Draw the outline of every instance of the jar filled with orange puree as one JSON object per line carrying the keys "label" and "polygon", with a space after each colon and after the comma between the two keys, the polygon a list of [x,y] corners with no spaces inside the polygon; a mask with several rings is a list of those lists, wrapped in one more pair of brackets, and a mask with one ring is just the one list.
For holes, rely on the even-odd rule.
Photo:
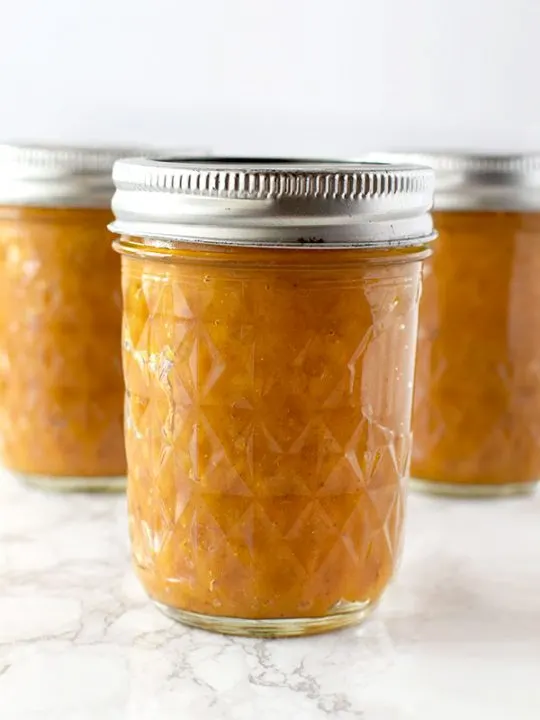
{"label": "jar filled with orange puree", "polygon": [[424,289],[421,304],[414,415],[414,442],[412,469],[415,486],[435,492],[468,495],[502,495],[532,491],[540,477],[540,155],[517,155],[432,154],[407,156],[434,166],[436,177],[434,221],[440,236],[424,269]]}
{"label": "jar filled with orange puree", "polygon": [[0,146],[0,463],[15,474],[39,486],[65,490],[107,490],[125,486],[125,454],[123,440],[123,388],[120,339],[121,325],[120,262],[112,249],[107,224],[111,221],[110,203],[113,190],[111,172],[114,160],[123,153],[110,150],[40,147]]}
{"label": "jar filled with orange puree", "polygon": [[277,636],[310,634],[359,622],[377,602],[393,574],[401,543],[404,484],[409,471],[412,394],[422,262],[433,237],[430,209],[433,180],[431,170],[408,166],[352,165],[299,161],[218,159],[157,161],[136,159],[116,162],[113,231],[121,235],[115,246],[122,256],[124,306],[123,355],[126,390],[125,420],[130,531],[135,568],[150,598],[170,616],[187,624],[226,633]]}

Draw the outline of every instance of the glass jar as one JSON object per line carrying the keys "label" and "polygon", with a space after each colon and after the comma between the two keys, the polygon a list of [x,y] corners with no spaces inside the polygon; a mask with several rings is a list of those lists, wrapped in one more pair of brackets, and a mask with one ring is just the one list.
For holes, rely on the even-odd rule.
{"label": "glass jar", "polygon": [[0,146],[0,460],[5,468],[35,485],[64,490],[109,490],[125,486],[125,455],[123,437],[123,385],[120,344],[121,326],[120,262],[112,250],[107,225],[111,221],[110,202],[113,190],[111,175],[113,161],[123,153],[105,150]]}
{"label": "glass jar", "polygon": [[168,614],[184,623],[225,633],[280,636],[309,634],[355,623],[376,603],[393,574],[401,542],[404,482],[409,469],[411,409],[421,265],[433,234],[430,214],[432,175],[426,168],[218,159],[210,161],[125,160],[115,164],[114,231],[122,235],[115,245],[122,255],[124,306],[123,351],[126,392],[126,436],[130,533],[135,567],[148,595]]}
{"label": "glass jar", "polygon": [[540,156],[494,156],[437,154],[409,156],[433,166],[436,174],[435,221],[439,234],[434,253],[426,264],[423,295],[421,305],[414,415],[414,440],[412,471],[415,486],[434,492],[470,495],[500,495],[532,491],[540,477]]}

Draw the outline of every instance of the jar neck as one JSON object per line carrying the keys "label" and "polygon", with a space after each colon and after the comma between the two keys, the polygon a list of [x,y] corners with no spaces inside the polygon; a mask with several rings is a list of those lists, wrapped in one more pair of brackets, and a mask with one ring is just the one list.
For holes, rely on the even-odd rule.
{"label": "jar neck", "polygon": [[422,261],[432,253],[428,243],[410,247],[380,247],[370,248],[356,247],[344,248],[315,246],[290,248],[231,246],[188,241],[145,238],[122,235],[113,242],[114,249],[121,254],[135,257],[176,262],[192,261],[229,262],[266,265],[311,266],[347,266],[360,263],[397,263]]}

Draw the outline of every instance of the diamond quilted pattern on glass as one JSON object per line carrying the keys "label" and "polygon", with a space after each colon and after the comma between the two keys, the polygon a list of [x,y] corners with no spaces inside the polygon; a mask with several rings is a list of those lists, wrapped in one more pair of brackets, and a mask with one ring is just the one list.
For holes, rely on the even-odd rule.
{"label": "diamond quilted pattern on glass", "polygon": [[[418,277],[417,265],[389,265],[344,271],[343,265],[314,270],[308,266],[283,270],[262,266],[163,264],[126,260],[124,290],[129,296],[131,277],[139,305],[125,304],[147,314],[146,329],[136,322],[138,341],[125,344],[128,417],[137,416],[137,423],[127,426],[130,467],[129,495],[135,559],[144,554],[143,579],[151,594],[162,602],[197,612],[248,617],[317,616],[344,604],[376,600],[392,573],[400,534],[402,479],[407,471],[411,401],[412,351],[414,347]],[[150,542],[139,528],[153,526],[166,537],[164,543]],[[153,297],[144,304],[137,294],[141,286]]]}
{"label": "diamond quilted pattern on glass", "polygon": [[120,264],[118,256],[112,250],[105,225],[109,218],[106,210],[73,208],[65,209],[19,207],[16,213],[3,207],[0,236],[0,446],[3,465],[39,484],[58,480],[58,486],[116,485],[126,470],[122,426],[123,386],[119,339],[121,322]]}
{"label": "diamond quilted pattern on glass", "polygon": [[414,418],[415,442],[413,454],[413,475],[426,480],[475,485],[491,486],[536,481],[540,474],[540,445],[537,431],[540,426],[540,376],[538,370],[540,315],[535,309],[538,305],[538,274],[540,270],[540,255],[537,248],[538,218],[532,214],[525,217],[517,213],[457,214],[444,212],[437,217],[440,235],[432,258],[426,263],[424,292],[421,304]]}

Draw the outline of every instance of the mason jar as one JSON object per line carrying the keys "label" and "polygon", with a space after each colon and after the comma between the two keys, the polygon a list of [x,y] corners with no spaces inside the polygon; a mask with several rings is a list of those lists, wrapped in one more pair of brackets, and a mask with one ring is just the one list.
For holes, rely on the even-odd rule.
{"label": "mason jar", "polygon": [[0,461],[7,470],[38,486],[67,490],[110,490],[125,486],[125,455],[123,439],[123,384],[121,362],[121,298],[119,257],[111,249],[107,224],[111,221],[110,203],[113,191],[111,173],[114,160],[124,153],[118,150],[49,147],[5,146],[0,146]]}
{"label": "mason jar", "polygon": [[414,443],[412,469],[415,486],[434,492],[468,495],[500,495],[533,491],[540,477],[540,155],[437,154],[404,156],[422,161],[436,168],[435,218],[439,235],[434,254],[426,263],[420,322],[414,417]]}
{"label": "mason jar", "polygon": [[115,163],[112,231],[121,235],[114,246],[122,255],[124,311],[123,356],[126,389],[125,426],[128,469],[129,524],[135,568],[150,598],[170,616],[187,624],[224,633],[277,636],[310,634],[359,622],[377,602],[393,574],[401,543],[404,493],[411,448],[410,426],[421,268],[433,235],[430,213],[433,180],[431,170],[419,167],[239,159],[185,160],[130,159]]}

